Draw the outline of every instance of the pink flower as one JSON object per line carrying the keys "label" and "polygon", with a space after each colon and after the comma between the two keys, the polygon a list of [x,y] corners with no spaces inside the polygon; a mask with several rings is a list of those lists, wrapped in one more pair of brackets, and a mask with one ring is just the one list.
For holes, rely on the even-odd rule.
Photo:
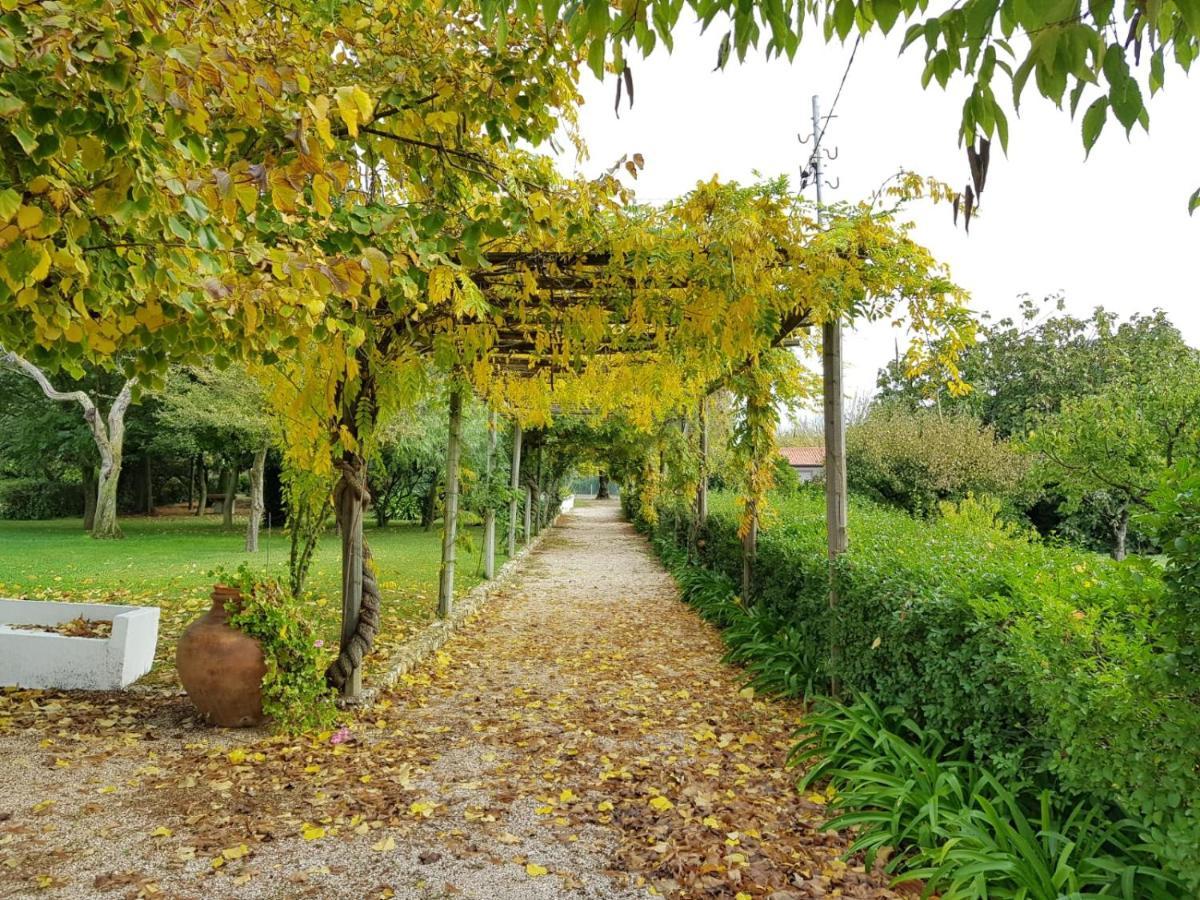
{"label": "pink flower", "polygon": [[319,639],[314,642],[314,647],[318,648],[322,648],[324,645],[324,639]]}
{"label": "pink flower", "polygon": [[342,725],[330,736],[329,740],[330,744],[335,745],[343,743],[350,740],[351,735],[348,726]]}

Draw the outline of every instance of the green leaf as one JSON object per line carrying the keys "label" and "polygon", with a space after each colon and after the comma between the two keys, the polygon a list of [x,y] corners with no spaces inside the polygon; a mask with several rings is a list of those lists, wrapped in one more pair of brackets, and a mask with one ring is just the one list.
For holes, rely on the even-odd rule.
{"label": "green leaf", "polygon": [[170,216],[168,220],[168,225],[172,233],[182,240],[187,241],[191,240],[191,232],[183,222],[176,216]]}
{"label": "green leaf", "polygon": [[206,221],[209,215],[209,211],[203,201],[193,195],[186,195],[183,200],[183,209],[192,219],[199,223]]}
{"label": "green leaf", "polygon": [[1082,125],[1082,132],[1085,149],[1089,154],[1099,136],[1106,122],[1109,103],[1107,97],[1100,97],[1090,105],[1084,115]]}
{"label": "green leaf", "polygon": [[853,27],[855,15],[855,8],[853,0],[837,0],[833,15],[834,28],[840,39],[844,41]]}
{"label": "green leaf", "polygon": [[1198,189],[1190,196],[1188,207],[1189,215],[1195,212],[1196,208],[1200,208],[1200,189]]}
{"label": "green leaf", "polygon": [[885,34],[889,33],[897,20],[901,9],[899,0],[875,0],[874,7],[874,14],[881,28]]}
{"label": "green leaf", "polygon": [[21,205],[21,194],[10,188],[0,190],[0,223],[7,223],[15,214]]}
{"label": "green leaf", "polygon": [[11,37],[4,36],[0,36],[0,63],[12,67],[16,67],[16,58],[15,43]]}
{"label": "green leaf", "polygon": [[605,38],[601,36],[593,39],[589,48],[588,57],[588,64],[594,75],[599,79],[603,79],[606,44]]}

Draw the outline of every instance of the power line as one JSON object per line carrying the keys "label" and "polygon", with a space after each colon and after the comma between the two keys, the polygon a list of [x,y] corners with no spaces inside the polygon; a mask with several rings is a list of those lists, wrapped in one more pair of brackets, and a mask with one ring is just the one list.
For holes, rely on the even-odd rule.
{"label": "power line", "polygon": [[823,118],[823,123],[815,145],[820,146],[829,123],[833,115],[846,83],[848,75],[855,60],[857,51],[862,41],[862,35],[859,34],[855,42],[843,73],[836,93],[829,110]]}

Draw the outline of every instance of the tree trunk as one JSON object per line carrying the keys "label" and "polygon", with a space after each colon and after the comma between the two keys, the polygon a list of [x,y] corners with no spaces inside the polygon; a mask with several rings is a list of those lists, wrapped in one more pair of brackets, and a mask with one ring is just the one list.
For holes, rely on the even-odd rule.
{"label": "tree trunk", "polygon": [[208,469],[202,456],[198,465],[199,475],[199,493],[196,511],[196,516],[203,516],[207,514],[208,496]]}
{"label": "tree trunk", "polygon": [[125,382],[110,408],[106,422],[89,396],[83,391],[61,392],[55,389],[43,371],[15,353],[9,352],[0,356],[0,360],[14,366],[37,383],[47,398],[57,401],[76,402],[80,405],[100,455],[101,461],[97,482],[96,511],[92,534],[95,538],[120,538],[121,533],[117,520],[117,485],[120,475],[125,427],[125,414],[132,400],[132,391],[137,382],[136,375]]}
{"label": "tree trunk", "polygon": [[223,484],[224,496],[222,504],[223,526],[230,529],[233,524],[234,509],[236,503],[235,496],[238,478],[237,468],[229,464],[224,470]]}
{"label": "tree trunk", "polygon": [[1129,518],[1129,512],[1128,507],[1122,507],[1112,525],[1113,535],[1113,541],[1112,558],[1117,561],[1123,561],[1126,557],[1126,542]]}
{"label": "tree trunk", "polygon": [[513,449],[512,453],[510,487],[511,493],[509,505],[508,538],[507,552],[510,559],[516,555],[516,542],[518,503],[517,494],[519,487],[523,436],[521,427],[519,423],[514,423]]}
{"label": "tree trunk", "polygon": [[144,500],[145,505],[144,510],[147,516],[154,516],[155,510],[153,483],[152,459],[149,453],[146,453],[143,458]]}
{"label": "tree trunk", "polygon": [[527,484],[526,486],[524,504],[524,519],[523,542],[528,544],[531,539],[532,511],[532,490],[531,486]]}
{"label": "tree trunk", "polygon": [[462,420],[462,389],[456,386],[451,390],[449,406],[449,433],[446,460],[446,491],[443,530],[442,553],[437,614],[440,619],[448,618],[452,612],[456,556],[456,548]]}
{"label": "tree trunk", "polygon": [[82,469],[82,480],[84,499],[84,508],[83,512],[84,530],[90,532],[94,527],[96,511],[97,491],[97,474],[95,466],[87,466]]}
{"label": "tree trunk", "polygon": [[421,525],[425,531],[431,531],[436,520],[436,511],[439,482],[436,474],[432,479],[423,502]]}
{"label": "tree trunk", "polygon": [[607,474],[602,472],[598,476],[598,486],[596,496],[596,500],[606,499],[610,499],[609,484],[609,478]]}
{"label": "tree trunk", "polygon": [[189,465],[188,493],[187,498],[187,509],[189,512],[193,509],[196,469],[196,458],[192,455]]}
{"label": "tree trunk", "polygon": [[267,447],[263,446],[255,453],[250,475],[250,507],[246,538],[246,551],[252,553],[258,552],[259,533],[265,508],[263,484]]}

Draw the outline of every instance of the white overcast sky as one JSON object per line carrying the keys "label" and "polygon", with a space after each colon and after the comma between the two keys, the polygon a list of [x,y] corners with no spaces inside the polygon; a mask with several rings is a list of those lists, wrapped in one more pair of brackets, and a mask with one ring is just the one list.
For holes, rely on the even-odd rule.
{"label": "white overcast sky", "polygon": [[[1083,315],[1099,304],[1125,315],[1164,308],[1192,344],[1200,344],[1200,212],[1189,218],[1186,200],[1200,182],[1200,81],[1169,68],[1166,89],[1151,102],[1151,131],[1135,130],[1130,141],[1112,120],[1086,164],[1077,124],[1029,87],[1019,120],[1010,118],[1009,156],[994,147],[981,218],[973,220],[970,236],[952,225],[949,208],[922,203],[909,208],[916,233],[971,295],[973,308],[998,318],[1016,311],[1019,296],[1064,293],[1069,311]],[[585,77],[581,129],[591,155],[580,170],[593,176],[627,153],[642,152],[646,164],[635,188],[642,199],[658,201],[681,194],[711,176],[748,182],[754,173],[796,175],[808,152],[795,138],[811,131],[811,95],[821,94],[823,111],[831,104],[850,54],[850,46],[825,45],[817,34],[806,38],[794,62],[755,55],[712,72],[722,31],[716,24],[702,37],[697,27],[679,26],[673,55],[660,48],[648,60],[632,59],[636,101],[631,111],[623,99],[619,120],[613,113],[615,82]],[[824,143],[840,153],[827,172],[841,184],[825,201],[854,201],[869,195],[886,177],[902,167],[961,186],[967,182],[966,156],[957,143],[957,128],[967,83],[920,88],[921,53],[897,54],[899,25],[890,38],[872,35],[860,46]],[[881,322],[845,335],[847,394],[873,390],[877,369],[892,356],[896,335],[904,348],[904,334]]]}

